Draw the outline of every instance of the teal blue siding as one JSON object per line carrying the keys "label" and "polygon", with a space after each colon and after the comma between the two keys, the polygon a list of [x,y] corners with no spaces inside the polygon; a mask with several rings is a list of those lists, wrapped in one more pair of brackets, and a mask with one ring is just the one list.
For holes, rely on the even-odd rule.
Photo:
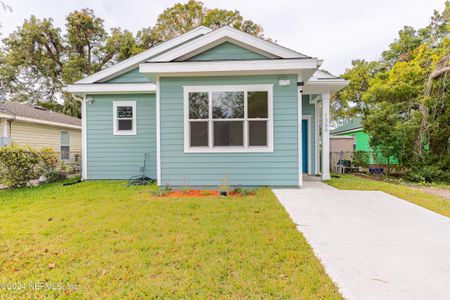
{"label": "teal blue siding", "polygon": [[[88,166],[87,171],[87,179],[127,179],[134,175],[141,174],[139,169],[144,163],[144,154],[148,152],[148,157],[146,161],[146,175],[152,178],[156,178],[156,102],[154,94],[142,95],[135,94],[131,95],[94,95],[88,96],[94,99],[94,102],[86,105],[87,115],[87,162]],[[113,101],[136,101],[137,131],[137,135],[127,136],[117,136],[113,135]]]}
{"label": "teal blue siding", "polygon": [[311,172],[314,173],[315,167],[315,125],[314,127],[315,121],[315,106],[314,104],[310,104],[310,95],[303,95],[302,100],[302,114],[305,115],[311,115],[310,124],[311,131],[310,129],[311,139],[311,145],[308,146],[311,147],[311,155],[310,159],[311,163]]}
{"label": "teal blue siding", "polygon": [[[269,75],[265,76],[208,77],[174,78],[160,78],[161,113],[161,185],[169,184],[174,186],[187,185],[205,185],[216,186],[220,184],[224,177],[228,177],[231,185],[239,184],[244,185],[298,186],[298,143],[297,139],[298,129],[296,75]],[[247,84],[274,84],[274,152],[264,153],[184,153],[183,86],[196,85],[244,85]],[[291,80],[291,85],[279,87],[278,82],[280,77]]]}
{"label": "teal blue siding", "polygon": [[151,82],[149,78],[146,77],[139,72],[139,68],[136,68],[132,70],[113,78],[108,81],[108,83],[147,83]]}
{"label": "teal blue siding", "polygon": [[229,42],[225,42],[215,47],[210,49],[209,49],[188,59],[188,60],[193,61],[201,61],[224,60],[236,60],[243,59],[241,60],[248,59],[246,60],[253,59],[267,59],[267,57]]}

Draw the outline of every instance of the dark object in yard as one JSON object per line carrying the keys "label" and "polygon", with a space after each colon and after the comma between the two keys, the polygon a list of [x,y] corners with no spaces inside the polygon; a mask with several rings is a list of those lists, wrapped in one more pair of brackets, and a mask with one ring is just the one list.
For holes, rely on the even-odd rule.
{"label": "dark object in yard", "polygon": [[339,177],[341,176],[337,175],[332,174],[331,177],[334,178],[341,178]]}
{"label": "dark object in yard", "polygon": [[220,196],[227,196],[227,191],[220,191]]}
{"label": "dark object in yard", "polygon": [[73,185],[79,183],[83,182],[82,181],[81,179],[76,180],[78,181],[64,183],[63,186],[68,186]]}
{"label": "dark object in yard", "polygon": [[132,176],[130,179],[129,177],[128,185],[146,185],[150,183],[154,183],[157,181],[156,180],[145,176],[146,162],[148,155],[148,153],[144,153],[144,159],[143,166],[139,168],[142,173],[140,175]]}
{"label": "dark object in yard", "polygon": [[369,168],[369,173],[372,174],[380,175],[384,173],[384,168],[378,167],[376,168]]}
{"label": "dark object in yard", "polygon": [[129,179],[128,183],[129,187],[131,185],[144,185],[151,184],[156,182],[156,180],[145,176],[139,175],[138,176],[134,176]]}

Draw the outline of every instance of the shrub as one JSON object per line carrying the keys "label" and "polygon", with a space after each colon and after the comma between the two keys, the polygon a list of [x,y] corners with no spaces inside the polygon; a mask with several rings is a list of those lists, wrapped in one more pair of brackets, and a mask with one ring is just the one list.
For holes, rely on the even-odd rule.
{"label": "shrub", "polygon": [[21,147],[14,145],[0,148],[0,183],[12,188],[22,187],[26,186],[30,180],[38,178],[42,175],[46,177],[46,182],[53,182],[61,180],[65,178],[64,172],[65,168],[63,164],[59,166],[60,163],[56,154],[51,148],[45,148],[40,150],[36,150],[29,147]]}
{"label": "shrub", "polygon": [[49,148],[43,148],[38,152],[39,154],[40,163],[39,165],[41,169],[42,170],[38,170],[43,174],[54,171],[58,168],[59,160],[56,153],[55,153],[53,149]]}
{"label": "shrub", "polygon": [[46,183],[51,183],[63,180],[66,178],[65,173],[60,170],[56,170],[50,170],[42,175],[46,178]]}
{"label": "shrub", "polygon": [[28,147],[8,146],[0,148],[0,182],[9,187],[22,187],[27,185],[29,181],[38,177],[39,177],[38,166],[40,162],[40,157],[39,152]]}
{"label": "shrub", "polygon": [[368,163],[369,161],[369,152],[367,151],[355,151],[353,154],[353,164],[354,166],[361,167],[367,169],[369,165]]}

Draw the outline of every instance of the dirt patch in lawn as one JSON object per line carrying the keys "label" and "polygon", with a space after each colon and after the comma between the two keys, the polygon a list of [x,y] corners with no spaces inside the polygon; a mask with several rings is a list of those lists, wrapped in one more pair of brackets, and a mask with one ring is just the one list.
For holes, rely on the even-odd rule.
{"label": "dirt patch in lawn", "polygon": [[425,192],[430,194],[444,198],[450,201],[450,190],[449,190],[442,188],[433,187],[417,186],[412,186],[412,188]]}

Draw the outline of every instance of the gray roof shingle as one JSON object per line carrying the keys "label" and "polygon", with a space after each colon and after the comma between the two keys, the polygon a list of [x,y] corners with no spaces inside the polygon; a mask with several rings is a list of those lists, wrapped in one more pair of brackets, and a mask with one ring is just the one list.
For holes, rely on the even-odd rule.
{"label": "gray roof shingle", "polygon": [[33,106],[25,104],[21,104],[16,102],[4,101],[0,101],[0,113],[4,113],[13,116],[18,116],[40,120],[59,123],[76,126],[81,126],[81,119],[71,117],[61,113],[54,112],[38,106]]}

